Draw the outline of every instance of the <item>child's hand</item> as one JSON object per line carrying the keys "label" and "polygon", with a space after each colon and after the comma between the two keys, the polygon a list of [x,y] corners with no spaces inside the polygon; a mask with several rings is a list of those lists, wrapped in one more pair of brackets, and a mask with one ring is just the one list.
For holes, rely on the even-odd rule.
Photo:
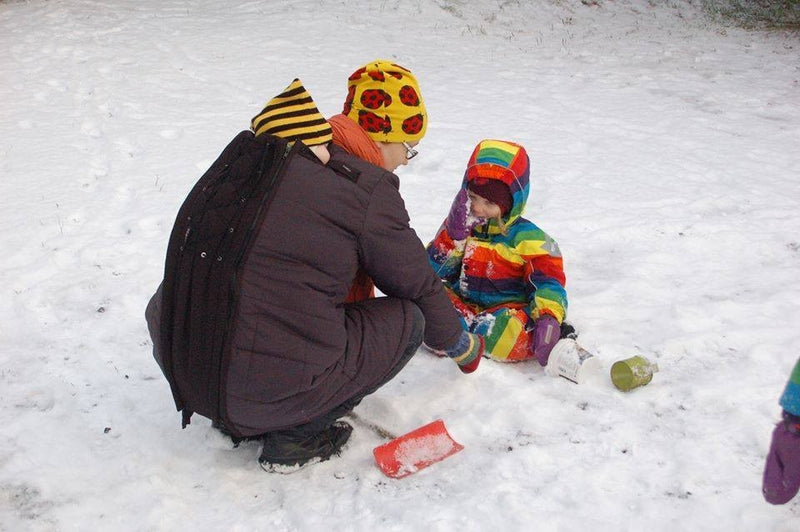
{"label": "child's hand", "polygon": [[560,326],[557,320],[552,316],[545,314],[538,318],[535,323],[534,328],[533,339],[531,347],[533,356],[538,360],[541,366],[545,366],[548,362],[549,356],[553,348],[560,339]]}
{"label": "child's hand", "polygon": [[470,235],[472,228],[484,221],[479,218],[475,217],[470,214],[470,208],[467,190],[462,188],[455,197],[445,223],[445,229],[452,240],[464,240]]}
{"label": "child's hand", "polygon": [[767,502],[774,504],[783,504],[792,499],[800,487],[800,433],[800,418],[784,411],[784,420],[777,424],[773,432],[771,444],[764,471],[762,492]]}

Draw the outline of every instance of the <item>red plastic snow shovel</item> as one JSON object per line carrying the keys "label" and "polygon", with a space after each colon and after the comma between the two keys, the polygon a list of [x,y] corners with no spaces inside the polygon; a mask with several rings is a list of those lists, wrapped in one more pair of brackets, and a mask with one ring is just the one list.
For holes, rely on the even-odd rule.
{"label": "red plastic snow shovel", "polygon": [[445,426],[443,421],[440,419],[412,431],[375,448],[373,452],[377,465],[389,478],[402,478],[442,460],[462,450],[463,446],[452,439]]}

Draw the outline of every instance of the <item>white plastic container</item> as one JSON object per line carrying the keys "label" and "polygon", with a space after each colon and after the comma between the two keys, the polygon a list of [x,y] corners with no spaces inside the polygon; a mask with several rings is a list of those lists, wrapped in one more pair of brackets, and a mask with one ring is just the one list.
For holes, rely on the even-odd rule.
{"label": "white plastic container", "polygon": [[566,338],[560,340],[554,347],[550,354],[545,370],[548,375],[555,377],[559,376],[578,384],[585,382],[588,377],[599,374],[602,370],[600,360],[582,347],[573,339]]}

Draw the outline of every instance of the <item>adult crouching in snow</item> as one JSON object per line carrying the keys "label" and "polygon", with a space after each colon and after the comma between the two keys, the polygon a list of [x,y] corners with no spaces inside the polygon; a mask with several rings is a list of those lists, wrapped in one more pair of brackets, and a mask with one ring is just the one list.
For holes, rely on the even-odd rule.
{"label": "adult crouching in snow", "polygon": [[[393,170],[413,156],[413,147],[425,133],[427,118],[415,77],[404,68],[379,60],[357,70],[348,80],[349,93],[342,118],[334,117],[335,134],[298,79],[272,100],[230,144],[194,187],[180,209],[170,238],[163,281],[145,312],[157,360],[168,381],[185,426],[194,412],[205,416],[235,440],[259,438],[264,441],[259,461],[267,471],[282,466],[297,467],[337,455],[353,428],[338,419],[402,370],[422,342],[445,351],[465,373],[475,370],[483,352],[482,339],[462,331],[456,312],[428,264],[425,249],[410,225]],[[387,297],[369,298],[373,282]]]}

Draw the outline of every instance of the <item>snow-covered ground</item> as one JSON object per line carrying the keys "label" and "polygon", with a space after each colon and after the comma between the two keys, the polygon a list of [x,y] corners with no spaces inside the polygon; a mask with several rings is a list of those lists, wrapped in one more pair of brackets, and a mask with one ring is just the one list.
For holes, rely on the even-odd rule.
{"label": "snow-covered ground", "polygon": [[[800,501],[773,508],[761,496],[761,474],[781,391],[800,349],[800,38],[785,33],[756,33],[707,23],[693,5],[682,1],[475,1],[462,0],[116,1],[0,1],[0,246],[5,254],[0,270],[0,530],[796,530],[800,524]],[[566,259],[571,320],[580,331],[579,342],[603,360],[604,376],[581,386],[547,376],[536,363],[504,365],[485,360],[477,374],[462,376],[453,364],[420,351],[398,378],[364,401],[356,412],[400,434],[441,417],[465,451],[403,480],[389,480],[373,465],[372,448],[384,441],[359,425],[341,457],[288,476],[265,474],[258,466],[255,442],[235,449],[200,416],[183,432],[166,382],[154,362],[143,316],[144,306],[161,277],[167,238],[178,207],[193,183],[266,101],[299,75],[326,116],[340,112],[350,72],[377,57],[394,59],[417,73],[432,122],[417,159],[398,171],[412,224],[426,243],[433,235],[457,190],[467,158],[478,139],[492,136],[523,143],[532,155],[532,194],[526,214],[558,239]],[[626,394],[614,389],[606,373],[612,362],[637,354],[647,356],[662,368],[651,384]]]}

